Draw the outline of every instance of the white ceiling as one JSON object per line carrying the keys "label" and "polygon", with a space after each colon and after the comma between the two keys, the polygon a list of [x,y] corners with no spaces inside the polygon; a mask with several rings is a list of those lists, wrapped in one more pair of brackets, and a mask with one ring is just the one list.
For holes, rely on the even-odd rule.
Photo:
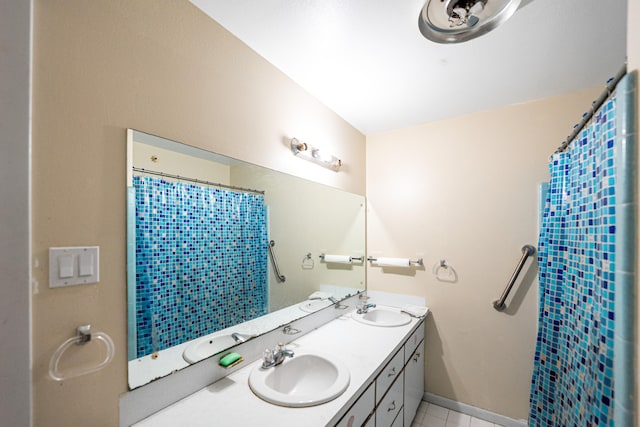
{"label": "white ceiling", "polygon": [[425,39],[418,30],[418,14],[425,0],[190,0],[197,6],[363,133],[370,134],[541,98],[586,88],[601,86],[620,69],[626,58],[626,0],[525,0],[513,17],[496,29],[476,39],[460,44],[440,45]]}

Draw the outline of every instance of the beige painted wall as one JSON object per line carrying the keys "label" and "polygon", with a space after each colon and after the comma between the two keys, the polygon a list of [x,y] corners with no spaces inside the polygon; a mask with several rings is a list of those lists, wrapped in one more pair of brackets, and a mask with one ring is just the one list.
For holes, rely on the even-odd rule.
{"label": "beige painted wall", "polygon": [[[33,185],[33,251],[36,292],[33,296],[33,405],[35,426],[116,426],[118,421],[118,397],[126,391],[126,232],[125,201],[126,127],[134,128],[341,188],[356,193],[365,194],[364,136],[358,132],[185,0],[159,2],[152,0],[51,1],[34,0]],[[49,359],[58,345],[72,335],[77,325],[86,323],[113,336],[117,350],[114,361],[101,372],[56,384],[47,375]],[[50,246],[100,245],[101,279],[100,284],[49,290],[47,252]],[[346,161],[343,172],[335,173],[294,158],[282,138],[294,135],[327,148]]]}
{"label": "beige painted wall", "polygon": [[[152,171],[157,171],[169,174],[223,184],[230,184],[230,167],[222,164],[169,150],[141,143],[133,143],[133,166],[139,168]],[[140,172],[134,172],[133,175],[138,176],[154,176]],[[174,179],[164,178],[168,181],[179,181]],[[156,163],[151,157],[157,158]]]}
{"label": "beige painted wall", "polygon": [[[547,159],[600,92],[599,88],[567,95],[422,125],[367,137],[368,253],[410,257],[424,254],[425,268],[398,274],[386,273],[375,267],[369,268],[367,279],[368,289],[424,296],[432,312],[427,324],[426,353],[426,391],[518,419],[527,418],[529,390],[537,324],[537,268],[527,263],[505,313],[494,311],[491,302],[500,295],[521,256],[523,244],[537,244],[538,184],[548,179]],[[432,266],[443,258],[453,267],[459,276],[456,283],[439,282],[432,273]]]}

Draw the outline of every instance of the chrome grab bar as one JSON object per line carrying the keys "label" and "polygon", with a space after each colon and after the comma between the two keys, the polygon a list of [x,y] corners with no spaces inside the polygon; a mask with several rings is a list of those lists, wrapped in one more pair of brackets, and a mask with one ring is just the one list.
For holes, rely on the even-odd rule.
{"label": "chrome grab bar", "polygon": [[502,311],[506,308],[505,301],[509,294],[515,282],[525,263],[527,258],[535,253],[535,248],[530,245],[524,245],[522,248],[522,256],[517,266],[500,298],[493,302],[493,308],[499,311]]}
{"label": "chrome grab bar", "polygon": [[272,248],[276,245],[274,240],[270,240],[268,247],[272,262],[273,268],[274,268],[274,272],[279,282],[285,282],[286,279],[285,276],[280,273],[274,253]]}

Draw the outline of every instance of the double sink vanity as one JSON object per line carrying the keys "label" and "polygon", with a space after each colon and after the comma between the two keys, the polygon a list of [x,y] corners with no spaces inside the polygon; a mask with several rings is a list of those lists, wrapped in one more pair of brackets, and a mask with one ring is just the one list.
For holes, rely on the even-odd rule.
{"label": "double sink vanity", "polygon": [[[423,298],[366,292],[366,199],[359,195],[130,128],[127,132],[127,209],[128,391],[119,398],[120,425],[159,426],[235,425],[240,426],[308,426],[345,425],[408,426],[423,395],[424,367],[423,353],[424,317],[412,317],[400,311],[404,304],[424,305]],[[364,291],[378,307],[368,306]],[[187,195],[193,203],[181,202]]]}
{"label": "double sink vanity", "polygon": [[256,358],[242,354],[243,349],[255,355],[256,344],[248,346],[253,340],[212,357],[216,362],[232,352],[238,352],[244,360],[215,382],[138,422],[134,426],[205,426],[218,425],[263,426],[410,426],[424,393],[424,317],[411,316],[397,307],[380,305],[368,307],[356,298],[351,298],[351,304],[325,308],[317,317],[328,319],[325,323],[293,326],[310,330],[296,339],[289,332],[281,336],[263,337],[264,342],[289,336],[292,341],[281,343],[275,342],[263,349],[264,354]]}

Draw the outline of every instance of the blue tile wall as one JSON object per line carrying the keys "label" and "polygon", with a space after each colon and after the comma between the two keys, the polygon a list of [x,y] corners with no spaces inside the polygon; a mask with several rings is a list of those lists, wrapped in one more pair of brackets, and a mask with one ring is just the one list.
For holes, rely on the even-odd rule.
{"label": "blue tile wall", "polygon": [[137,356],[140,357],[262,315],[267,313],[267,234],[266,209],[263,195],[232,191],[178,182],[169,182],[159,178],[135,176],[134,180],[135,198],[135,223],[136,307]]}

